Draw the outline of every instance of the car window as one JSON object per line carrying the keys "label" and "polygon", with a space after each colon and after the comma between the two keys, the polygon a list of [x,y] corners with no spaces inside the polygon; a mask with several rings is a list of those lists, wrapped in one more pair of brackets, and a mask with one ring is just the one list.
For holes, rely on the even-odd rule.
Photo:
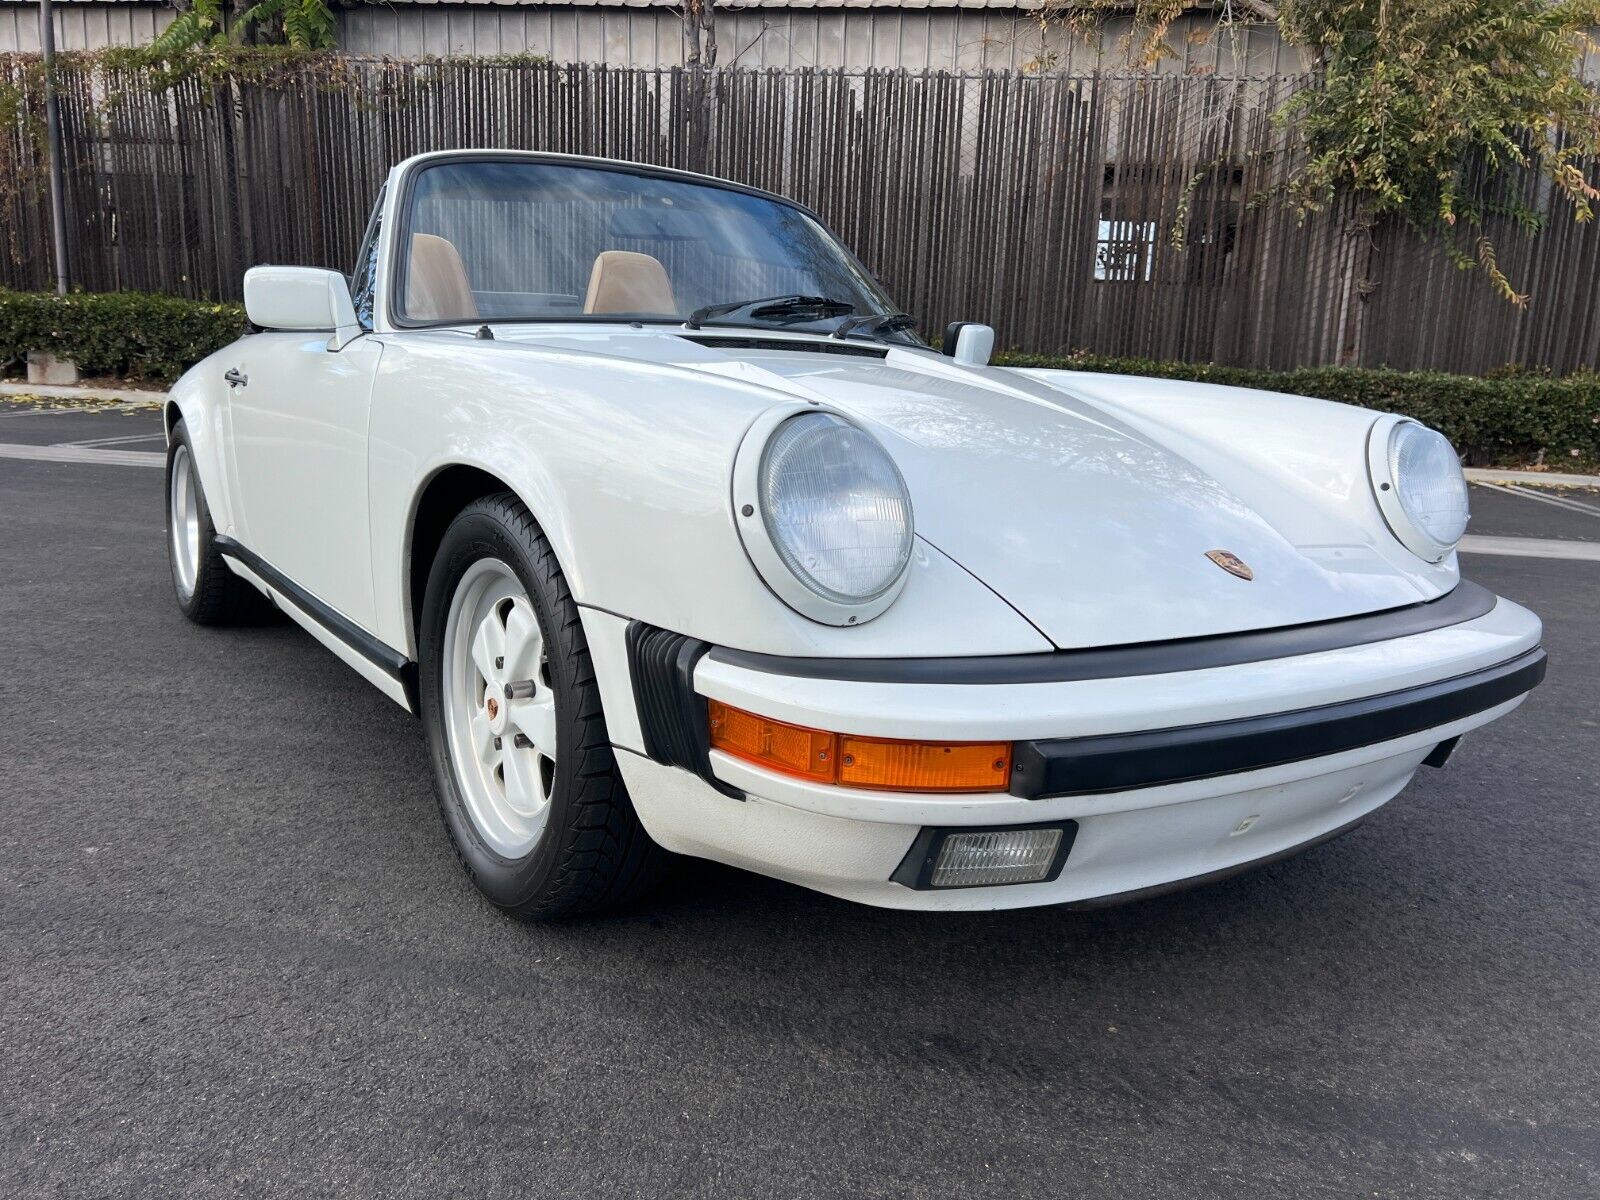
{"label": "car window", "polygon": [[[871,316],[895,311],[883,290],[822,225],[798,207],[740,190],[647,173],[559,163],[471,161],[424,167],[409,190],[392,313],[402,325],[492,319],[682,319],[703,308],[771,297],[821,297],[840,302],[823,315],[790,305],[765,322],[801,328],[832,328],[845,316]],[[763,323],[742,310],[729,323]]]}

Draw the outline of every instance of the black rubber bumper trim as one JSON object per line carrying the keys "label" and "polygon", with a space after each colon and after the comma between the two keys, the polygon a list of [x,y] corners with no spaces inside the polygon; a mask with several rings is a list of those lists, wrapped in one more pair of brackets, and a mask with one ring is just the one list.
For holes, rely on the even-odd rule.
{"label": "black rubber bumper trim", "polygon": [[1325,756],[1391,740],[1463,719],[1521,696],[1542,682],[1547,666],[1546,653],[1539,647],[1504,663],[1463,676],[1382,695],[1308,709],[1214,723],[1133,733],[1015,743],[1012,794],[1029,799],[1116,792],[1243,772]]}
{"label": "black rubber bumper trim", "polygon": [[215,545],[220,553],[244,565],[354,652],[397,682],[401,686],[412,714],[420,713],[417,691],[417,665],[399,651],[382,642],[310,593],[269,562],[231,537],[216,534]]}
{"label": "black rubber bumper trim", "polygon": [[1493,609],[1498,597],[1479,585],[1463,580],[1449,593],[1435,600],[1388,611],[1275,629],[1121,646],[1014,655],[930,658],[794,658],[716,647],[709,652],[713,660],[735,666],[785,676],[855,682],[983,685],[1064,682],[1131,677],[1238,665],[1375,643],[1439,629],[1481,617]]}
{"label": "black rubber bumper trim", "polygon": [[723,794],[743,801],[745,794],[713,775],[709,758],[709,734],[706,701],[695,693],[693,679],[695,666],[709,649],[708,643],[633,620],[627,628],[626,644],[635,702],[647,756],[656,762],[688,769]]}

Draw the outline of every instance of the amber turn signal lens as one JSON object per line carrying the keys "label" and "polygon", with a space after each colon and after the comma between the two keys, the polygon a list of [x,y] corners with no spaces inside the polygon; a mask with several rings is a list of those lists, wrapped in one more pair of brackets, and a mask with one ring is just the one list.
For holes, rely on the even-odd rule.
{"label": "amber turn signal lens", "polygon": [[1004,791],[1008,784],[1011,765],[1010,743],[940,743],[887,740],[841,735],[839,783],[846,786],[895,790],[955,792],[980,791]]}
{"label": "amber turn signal lens", "polygon": [[707,703],[711,745],[734,756],[770,769],[823,783],[834,783],[837,776],[837,735],[767,719],[712,700]]}
{"label": "amber turn signal lens", "polygon": [[1011,766],[1011,743],[945,743],[869,738],[811,729],[759,716],[713,700],[707,702],[711,747],[758,766],[817,782],[866,789],[936,792],[991,792],[1007,790]]}

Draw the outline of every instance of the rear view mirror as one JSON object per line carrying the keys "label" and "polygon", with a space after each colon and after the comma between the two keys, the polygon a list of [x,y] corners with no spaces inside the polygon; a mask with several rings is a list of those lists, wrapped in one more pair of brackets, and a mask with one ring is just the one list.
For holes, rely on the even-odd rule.
{"label": "rear view mirror", "polygon": [[989,363],[992,355],[995,336],[993,328],[977,322],[952,322],[946,329],[941,346],[942,353],[967,366],[984,366]]}
{"label": "rear view mirror", "polygon": [[311,267],[257,266],[247,271],[244,281],[245,313],[252,324],[266,331],[325,332],[330,334],[329,350],[337,350],[361,332],[345,277],[336,271]]}

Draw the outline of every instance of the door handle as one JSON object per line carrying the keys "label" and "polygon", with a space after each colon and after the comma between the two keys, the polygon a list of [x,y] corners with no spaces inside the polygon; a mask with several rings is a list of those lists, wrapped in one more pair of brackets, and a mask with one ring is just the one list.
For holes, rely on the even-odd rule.
{"label": "door handle", "polygon": [[230,387],[245,386],[248,382],[248,377],[243,373],[237,369],[229,369],[224,373],[224,378]]}

